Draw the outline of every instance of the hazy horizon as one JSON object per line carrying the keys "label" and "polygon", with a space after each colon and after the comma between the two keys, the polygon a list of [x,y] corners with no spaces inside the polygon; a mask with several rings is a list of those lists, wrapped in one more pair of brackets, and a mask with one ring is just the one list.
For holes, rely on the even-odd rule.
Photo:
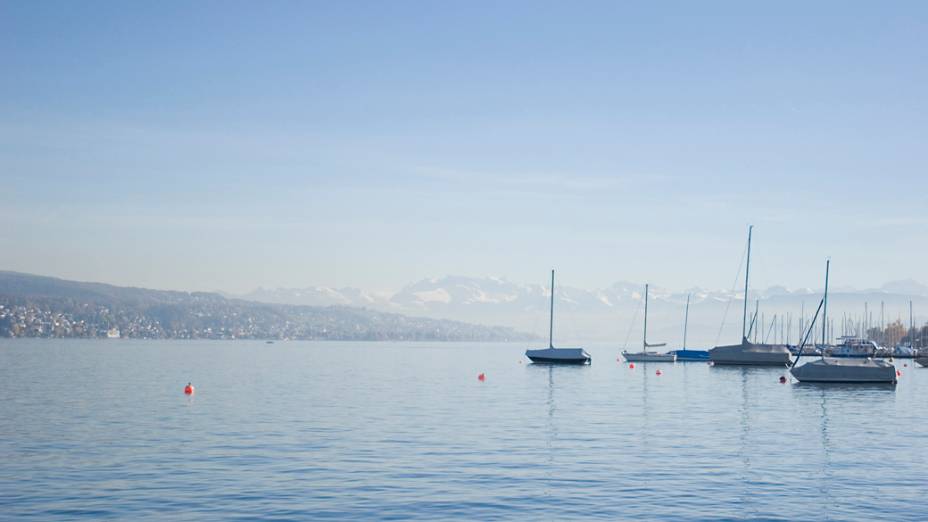
{"label": "hazy horizon", "polygon": [[924,206],[927,122],[925,43],[926,4],[781,3],[764,5],[723,2],[666,5],[594,3],[577,6],[529,3],[447,5],[313,4],[160,3],[156,4],[32,2],[0,5],[0,60],[6,73],[0,88],[0,242],[0,269],[150,288],[244,293],[259,287],[348,286],[389,293],[412,281],[449,274],[492,275],[544,285],[553,266],[563,285],[591,289],[615,281],[648,281],[669,288],[732,288],[750,223],[755,225],[751,286],[821,287],[826,256],[832,258],[835,285],[868,289],[902,278],[922,281],[928,223]]}

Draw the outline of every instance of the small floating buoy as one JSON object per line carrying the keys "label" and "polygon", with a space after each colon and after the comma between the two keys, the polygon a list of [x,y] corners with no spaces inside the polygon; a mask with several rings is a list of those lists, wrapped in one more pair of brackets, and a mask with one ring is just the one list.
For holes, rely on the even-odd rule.
{"label": "small floating buoy", "polygon": [[630,369],[634,369],[635,367],[634,363],[629,363],[629,367]]}
{"label": "small floating buoy", "polygon": [[188,395],[192,395],[195,393],[195,389],[193,385],[192,384],[188,382],[184,389],[184,394]]}
{"label": "small floating buoy", "polygon": [[784,384],[787,382],[787,378],[784,376],[780,376],[779,378],[779,382],[782,384]]}
{"label": "small floating buoy", "polygon": [[485,380],[485,375],[484,373],[480,373],[478,376],[478,380],[482,382],[486,381]]}
{"label": "small floating buoy", "polygon": [[897,377],[902,376],[902,374],[901,370],[897,370],[896,373]]}
{"label": "small floating buoy", "polygon": [[709,361],[707,364],[710,366],[714,366],[714,361]]}
{"label": "small floating buoy", "polygon": [[659,369],[656,371],[656,375],[658,376],[661,376],[663,372]]}
{"label": "small floating buoy", "polygon": [[903,363],[905,364],[902,366],[907,367],[907,363]]}

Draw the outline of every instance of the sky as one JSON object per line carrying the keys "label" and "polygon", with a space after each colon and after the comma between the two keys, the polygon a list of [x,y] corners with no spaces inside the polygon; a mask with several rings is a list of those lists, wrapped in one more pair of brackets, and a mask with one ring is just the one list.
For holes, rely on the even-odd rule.
{"label": "sky", "polygon": [[832,284],[864,288],[907,277],[927,282],[928,194],[928,4],[921,2],[230,2],[1,2],[0,20],[0,269],[152,288],[246,292],[257,287],[350,286],[389,292],[422,278],[455,274],[544,283],[552,266],[566,285],[597,289],[618,280],[647,281],[668,288],[731,288],[750,224],[755,226],[752,286],[822,287],[825,258],[832,258]]}

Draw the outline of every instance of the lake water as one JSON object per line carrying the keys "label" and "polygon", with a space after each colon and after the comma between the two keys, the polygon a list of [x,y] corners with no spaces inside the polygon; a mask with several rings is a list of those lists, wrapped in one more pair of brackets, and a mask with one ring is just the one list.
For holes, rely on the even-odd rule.
{"label": "lake water", "polygon": [[[702,363],[640,364],[634,370],[616,361],[616,347],[590,346],[594,364],[588,367],[543,367],[526,363],[523,345],[363,343],[1,340],[0,349],[0,519],[233,519],[567,519],[571,518],[692,520],[715,519],[850,520],[871,519],[928,520],[928,474],[926,406],[928,370],[905,367],[897,387],[815,386],[777,383],[785,369],[719,368]],[[181,393],[188,380],[198,388],[192,399]]]}

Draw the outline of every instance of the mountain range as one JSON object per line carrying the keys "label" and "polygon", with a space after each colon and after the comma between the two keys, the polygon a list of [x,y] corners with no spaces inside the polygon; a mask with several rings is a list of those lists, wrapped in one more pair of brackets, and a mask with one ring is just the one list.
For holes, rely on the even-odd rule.
{"label": "mountain range", "polygon": [[[546,337],[549,290],[545,285],[519,283],[496,277],[446,276],[421,280],[407,285],[394,294],[380,294],[356,288],[323,287],[260,289],[236,297],[260,302],[318,306],[337,305],[362,307],[383,311],[481,323],[502,324]],[[573,340],[632,341],[640,320],[644,284],[620,281],[600,289],[584,289],[558,285],[555,296],[556,330],[562,332],[564,341]],[[682,343],[683,308],[688,296],[690,300],[689,340],[696,344],[707,345],[740,337],[743,290],[717,290],[694,288],[676,291],[651,285],[649,295],[649,330]],[[876,289],[833,288],[830,293],[829,314],[832,323],[837,320],[836,332],[848,331],[852,320],[877,324],[881,301],[884,307],[884,320],[909,319],[908,304],[911,299],[917,311],[928,309],[928,286],[910,279],[889,282]],[[774,315],[781,315],[784,329],[787,314],[798,318],[803,312],[811,317],[821,297],[821,289],[789,289],[783,286],[772,286],[761,290],[751,289],[750,302],[759,301],[758,330],[762,324],[772,337],[771,322]],[[798,331],[799,322],[796,318],[793,330]],[[868,318],[863,317],[866,302]]]}

